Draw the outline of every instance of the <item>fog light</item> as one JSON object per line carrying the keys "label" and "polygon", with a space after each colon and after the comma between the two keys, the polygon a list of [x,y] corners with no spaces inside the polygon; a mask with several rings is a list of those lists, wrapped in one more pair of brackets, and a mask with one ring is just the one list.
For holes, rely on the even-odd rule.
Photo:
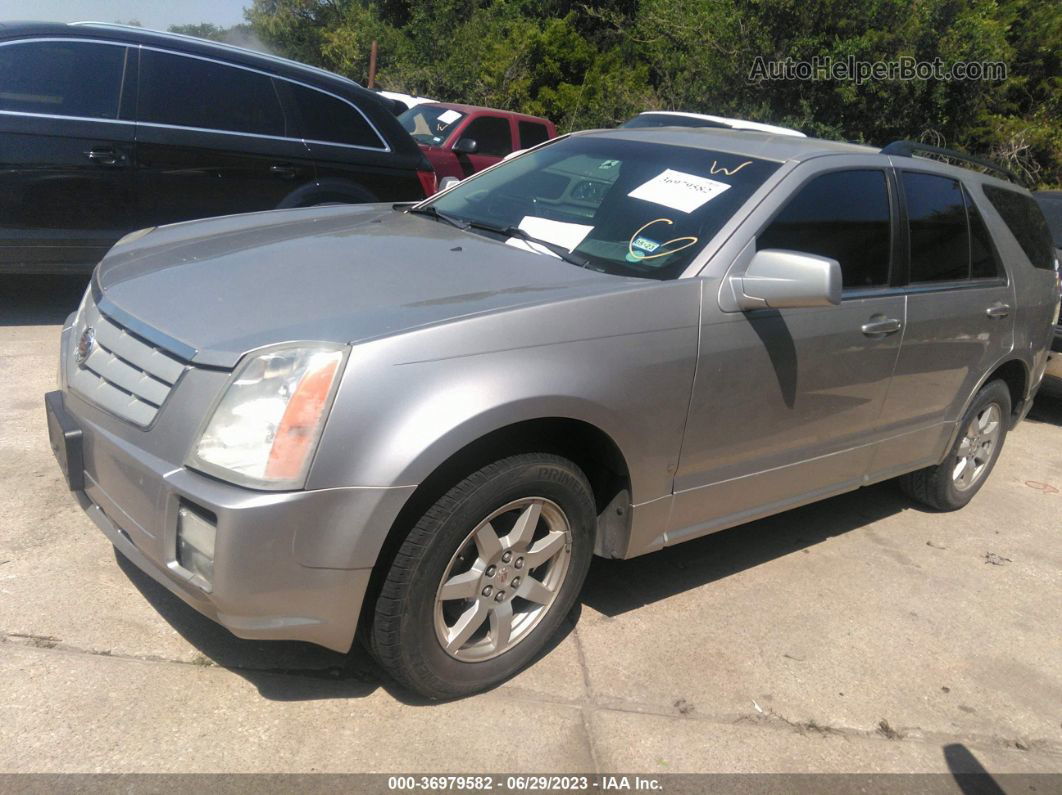
{"label": "fog light", "polygon": [[212,583],[216,530],[216,520],[182,505],[178,512],[177,539],[177,558],[180,566],[204,579],[208,584]]}

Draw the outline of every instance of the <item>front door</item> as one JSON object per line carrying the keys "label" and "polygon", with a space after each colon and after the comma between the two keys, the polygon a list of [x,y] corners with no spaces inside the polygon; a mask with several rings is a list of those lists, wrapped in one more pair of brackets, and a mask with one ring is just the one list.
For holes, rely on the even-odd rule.
{"label": "front door", "polygon": [[675,498],[665,543],[673,543],[859,486],[870,462],[880,413],[887,395],[905,323],[905,296],[891,287],[894,199],[885,170],[867,167],[823,172],[807,163],[788,177],[802,186],[747,244],[745,251],[769,249],[792,250],[835,258],[841,263],[844,288],[841,306],[725,313],[718,304],[719,280],[705,279],[699,361],[679,467],[675,477]]}
{"label": "front door", "polygon": [[469,154],[454,152],[459,165],[462,177],[478,172],[498,162],[507,155],[514,151],[512,127],[509,117],[486,115],[480,115],[471,119],[451,138],[451,146],[463,139],[470,139],[476,141],[476,152]]}
{"label": "front door", "polygon": [[0,269],[37,271],[82,270],[94,265],[117,239],[136,227],[133,173],[133,122],[120,118],[122,84],[128,61],[135,62],[135,53],[124,45],[51,39],[13,41],[0,45]]}

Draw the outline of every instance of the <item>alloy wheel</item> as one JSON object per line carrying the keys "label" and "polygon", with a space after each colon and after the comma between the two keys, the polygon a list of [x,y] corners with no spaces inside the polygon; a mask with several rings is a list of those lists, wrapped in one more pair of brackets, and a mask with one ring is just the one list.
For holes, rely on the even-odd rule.
{"label": "alloy wheel", "polygon": [[998,442],[1002,428],[1002,413],[998,403],[989,403],[972,418],[966,428],[955,458],[952,477],[955,488],[959,491],[967,491],[983,477]]}
{"label": "alloy wheel", "polygon": [[434,613],[436,635],[444,651],[462,662],[478,662],[501,655],[526,638],[551,608],[565,581],[571,556],[572,534],[568,519],[558,505],[542,497],[527,497],[507,504],[486,517],[467,536],[449,562],[437,590]]}

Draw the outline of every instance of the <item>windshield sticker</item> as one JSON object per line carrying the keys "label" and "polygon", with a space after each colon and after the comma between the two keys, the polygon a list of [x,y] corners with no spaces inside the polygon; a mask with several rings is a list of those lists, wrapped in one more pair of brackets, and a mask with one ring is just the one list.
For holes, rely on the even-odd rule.
{"label": "windshield sticker", "polygon": [[592,226],[564,222],[532,216],[526,216],[519,222],[518,227],[533,237],[564,247],[569,251],[573,251],[586,237],[594,227]]}
{"label": "windshield sticker", "polygon": [[461,113],[452,109],[449,109],[442,113],[437,117],[437,121],[447,126],[457,119],[461,117]]}
{"label": "windshield sticker", "polygon": [[[694,245],[698,242],[698,238],[694,236],[684,236],[675,238],[659,243],[641,234],[648,228],[659,223],[673,225],[673,221],[667,218],[658,218],[647,223],[637,230],[628,243],[628,249],[625,259],[634,263],[671,255]],[[673,244],[682,244],[671,248],[666,248]]]}
{"label": "windshield sticker", "polygon": [[639,236],[631,241],[631,248],[637,249],[651,254],[660,248],[660,243],[643,236]]}
{"label": "windshield sticker", "polygon": [[731,187],[726,183],[678,171],[668,169],[631,191],[627,196],[647,201],[687,213],[692,212]]}
{"label": "windshield sticker", "polygon": [[603,161],[596,167],[600,170],[607,170],[615,167],[619,165],[621,161],[614,159],[608,159]]}
{"label": "windshield sticker", "polygon": [[749,160],[742,163],[732,169],[728,169],[717,165],[717,161],[713,160],[713,163],[710,169],[710,174],[715,175],[721,172],[727,176],[733,176],[746,166],[751,165],[754,161]]}

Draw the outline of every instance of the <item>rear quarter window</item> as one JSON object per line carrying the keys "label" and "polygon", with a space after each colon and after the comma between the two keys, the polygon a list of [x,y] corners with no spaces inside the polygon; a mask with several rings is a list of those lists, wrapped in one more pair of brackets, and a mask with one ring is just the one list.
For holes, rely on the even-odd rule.
{"label": "rear quarter window", "polygon": [[347,101],[315,89],[289,82],[289,89],[300,116],[302,137],[308,140],[377,149],[386,148],[384,143],[360,111]]}
{"label": "rear quarter window", "polygon": [[1000,187],[986,184],[982,187],[986,197],[999,214],[1034,267],[1049,270],[1054,269],[1054,256],[1052,242],[1046,221],[1040,208],[1032,197]]}

